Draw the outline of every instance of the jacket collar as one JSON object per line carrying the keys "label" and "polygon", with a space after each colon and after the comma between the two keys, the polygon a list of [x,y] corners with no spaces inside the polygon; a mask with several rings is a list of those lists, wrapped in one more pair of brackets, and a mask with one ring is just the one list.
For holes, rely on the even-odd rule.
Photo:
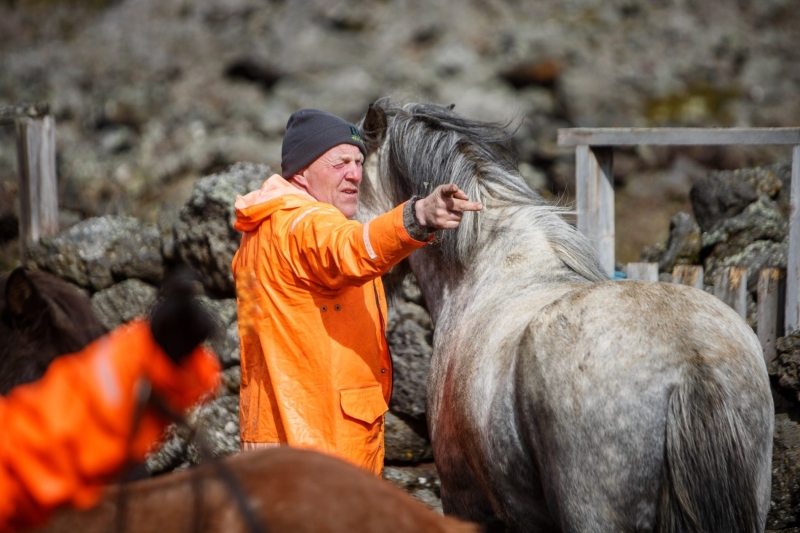
{"label": "jacket collar", "polygon": [[305,205],[309,202],[317,202],[317,200],[305,191],[292,184],[276,173],[266,180],[261,188],[242,196],[237,196],[235,203],[236,219],[234,226],[238,231],[250,231],[254,229],[266,218],[276,211],[283,208]]}

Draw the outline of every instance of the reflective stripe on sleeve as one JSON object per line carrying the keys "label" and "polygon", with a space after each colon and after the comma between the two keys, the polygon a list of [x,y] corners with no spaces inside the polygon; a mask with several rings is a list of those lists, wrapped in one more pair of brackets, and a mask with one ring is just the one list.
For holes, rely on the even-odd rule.
{"label": "reflective stripe on sleeve", "polygon": [[369,223],[365,223],[363,227],[363,238],[366,249],[370,259],[376,259],[377,255],[374,250],[371,243],[369,235]]}

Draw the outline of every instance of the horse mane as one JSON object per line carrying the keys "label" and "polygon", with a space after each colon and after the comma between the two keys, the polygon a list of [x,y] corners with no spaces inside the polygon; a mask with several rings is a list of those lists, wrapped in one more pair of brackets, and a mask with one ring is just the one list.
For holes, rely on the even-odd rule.
{"label": "horse mane", "polygon": [[[542,231],[560,259],[581,277],[591,281],[600,281],[608,279],[597,259],[595,251],[587,239],[562,218],[571,210],[550,203],[528,187],[518,172],[509,147],[511,136],[506,130],[511,123],[491,123],[469,119],[454,113],[451,106],[422,103],[397,104],[384,97],[372,105],[386,114],[385,140],[379,146],[369,146],[370,131],[365,131],[368,148],[377,149],[378,156],[377,179],[380,187],[389,192],[397,204],[415,195],[426,196],[441,184],[456,183],[472,200],[482,202],[489,210],[502,209],[502,220],[514,219],[517,224]],[[441,232],[438,249],[446,263],[462,269],[468,263],[481,234],[482,219],[487,213],[465,212],[458,230]],[[363,196],[367,202],[374,200],[377,194],[368,183]]]}

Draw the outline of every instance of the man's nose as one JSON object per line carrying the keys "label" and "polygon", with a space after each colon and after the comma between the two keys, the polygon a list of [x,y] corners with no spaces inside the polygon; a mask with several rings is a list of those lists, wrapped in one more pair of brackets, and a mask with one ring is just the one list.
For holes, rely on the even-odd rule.
{"label": "man's nose", "polygon": [[362,180],[362,167],[358,163],[352,162],[347,165],[347,171],[345,175],[346,180],[358,183]]}

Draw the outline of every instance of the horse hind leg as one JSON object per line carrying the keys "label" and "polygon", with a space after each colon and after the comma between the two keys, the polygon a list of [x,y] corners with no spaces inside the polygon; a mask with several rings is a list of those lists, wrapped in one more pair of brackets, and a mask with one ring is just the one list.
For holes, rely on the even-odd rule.
{"label": "horse hind leg", "polygon": [[504,533],[508,530],[506,526],[495,514],[485,496],[477,488],[477,483],[466,489],[462,484],[461,488],[449,487],[442,481],[441,492],[441,501],[444,514],[448,516],[454,516],[464,520],[482,525],[482,531],[486,533]]}

